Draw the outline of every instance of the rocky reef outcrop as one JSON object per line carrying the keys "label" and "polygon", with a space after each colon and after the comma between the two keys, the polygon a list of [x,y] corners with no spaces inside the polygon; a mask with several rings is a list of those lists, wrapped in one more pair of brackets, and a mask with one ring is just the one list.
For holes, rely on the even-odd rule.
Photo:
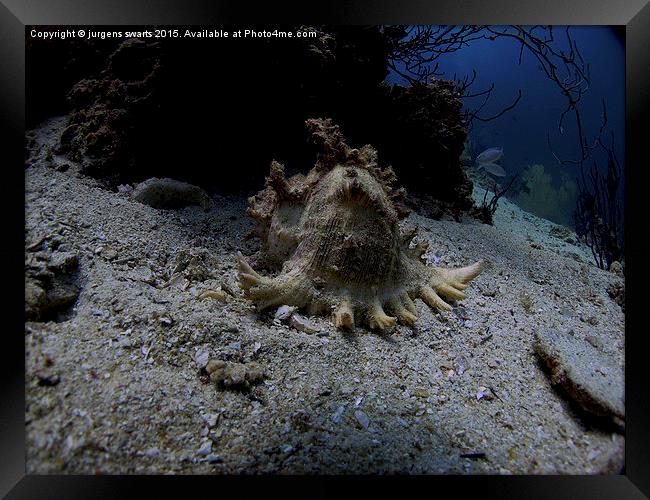
{"label": "rocky reef outcrop", "polygon": [[[406,204],[429,217],[472,215],[471,185],[459,162],[466,136],[460,98],[452,82],[439,80],[407,87],[386,84],[387,62],[395,37],[391,31],[376,27],[296,28],[313,35],[299,38],[227,39],[119,39],[75,50],[69,40],[58,40],[43,46],[34,41],[28,49],[27,68],[37,68],[48,55],[74,63],[75,70],[58,82],[54,72],[48,77],[59,94],[66,88],[68,121],[61,137],[60,151],[83,165],[84,172],[114,185],[125,182],[138,182],[150,177],[170,177],[208,187],[255,192],[262,186],[267,167],[273,158],[283,158],[289,172],[308,172],[316,152],[303,127],[304,120],[328,115],[345,129],[349,145],[356,147],[372,143],[382,164],[391,164],[410,194]],[[28,97],[41,94],[46,82],[28,81]]]}

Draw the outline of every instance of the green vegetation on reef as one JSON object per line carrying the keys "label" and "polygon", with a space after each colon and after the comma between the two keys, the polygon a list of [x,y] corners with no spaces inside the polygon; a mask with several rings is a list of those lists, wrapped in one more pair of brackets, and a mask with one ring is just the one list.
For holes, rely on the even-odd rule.
{"label": "green vegetation on reef", "polygon": [[534,164],[528,166],[522,175],[523,189],[519,191],[515,201],[521,208],[534,214],[560,224],[573,227],[573,215],[577,194],[577,183],[567,175],[563,173],[559,187],[554,187],[552,176],[546,172],[543,164]]}

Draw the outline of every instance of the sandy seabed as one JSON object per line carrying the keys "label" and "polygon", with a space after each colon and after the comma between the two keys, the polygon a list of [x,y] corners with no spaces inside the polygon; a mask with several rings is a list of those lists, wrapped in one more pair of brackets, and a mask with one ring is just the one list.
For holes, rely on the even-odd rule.
{"label": "sandy seabed", "polygon": [[[72,306],[51,311],[45,321],[30,321],[25,324],[27,472],[88,474],[341,473],[595,474],[620,472],[624,458],[624,433],[592,423],[551,380],[533,349],[534,333],[547,327],[588,341],[623,370],[624,360],[624,314],[606,290],[623,277],[594,267],[589,249],[567,242],[566,232],[502,199],[493,226],[432,220],[412,213],[402,224],[417,224],[430,245],[425,257],[431,264],[456,267],[485,258],[489,267],[468,287],[468,297],[450,313],[438,314],[417,300],[419,319],[414,328],[400,326],[385,335],[359,328],[352,335],[335,331],[327,317],[308,318],[317,332],[309,334],[275,320],[272,313],[259,315],[239,293],[235,254],[254,255],[256,242],[245,238],[253,223],[245,215],[245,198],[214,195],[212,209],[158,210],[131,200],[127,194],[104,189],[98,181],[80,174],[77,165],[44,155],[58,123],[55,119],[38,131],[31,165],[26,169],[26,268],[50,273],[55,287],[75,287],[80,293]],[[267,371],[264,381],[248,390],[216,387],[201,369],[207,359],[259,363]],[[198,299],[204,291],[224,289],[226,300]]]}

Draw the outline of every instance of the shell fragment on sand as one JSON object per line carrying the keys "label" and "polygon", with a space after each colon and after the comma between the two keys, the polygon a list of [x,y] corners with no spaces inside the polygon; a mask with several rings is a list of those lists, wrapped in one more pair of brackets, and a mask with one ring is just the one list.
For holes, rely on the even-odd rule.
{"label": "shell fragment on sand", "polygon": [[210,298],[222,302],[228,301],[229,297],[227,293],[221,290],[207,290],[203,292],[198,296],[198,300],[204,300]]}
{"label": "shell fragment on sand", "polygon": [[293,314],[289,321],[290,325],[297,330],[310,334],[317,333],[318,329],[314,325],[301,315],[297,314]]}

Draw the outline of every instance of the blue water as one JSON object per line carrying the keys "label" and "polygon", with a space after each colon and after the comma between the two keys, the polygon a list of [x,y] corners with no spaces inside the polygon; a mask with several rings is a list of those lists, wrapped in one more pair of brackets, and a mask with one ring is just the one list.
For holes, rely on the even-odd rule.
{"label": "blue water", "polygon": [[[492,116],[513,102],[520,88],[523,95],[516,107],[496,120],[484,123],[475,121],[468,138],[483,147],[500,146],[504,147],[504,157],[500,162],[509,174],[521,174],[529,164],[543,164],[546,171],[553,176],[554,183],[558,183],[564,173],[574,178],[579,170],[571,165],[559,165],[547,145],[547,131],[551,133],[551,141],[556,152],[562,159],[578,159],[580,155],[573,115],[569,113],[564,122],[564,134],[559,133],[558,122],[560,115],[567,105],[567,100],[539,68],[537,60],[524,49],[522,63],[518,64],[520,46],[516,40],[497,37],[496,41],[478,40],[454,53],[444,55],[439,60],[439,70],[447,79],[469,75],[476,69],[477,77],[472,88],[473,92],[484,90],[494,83],[495,87],[492,97],[481,113],[482,116]],[[616,145],[615,150],[620,164],[624,165],[625,55],[624,42],[611,27],[583,26],[569,28],[584,59],[590,66],[590,87],[580,104],[584,128],[588,139],[596,136],[601,125],[602,99],[606,99],[609,130],[613,131]],[[554,27],[556,42],[553,46],[568,50],[563,26]],[[482,101],[483,97],[464,99],[465,108],[475,109]],[[387,77],[387,82],[406,84],[399,75],[392,73]],[[606,162],[601,154],[594,157],[605,171]]]}

